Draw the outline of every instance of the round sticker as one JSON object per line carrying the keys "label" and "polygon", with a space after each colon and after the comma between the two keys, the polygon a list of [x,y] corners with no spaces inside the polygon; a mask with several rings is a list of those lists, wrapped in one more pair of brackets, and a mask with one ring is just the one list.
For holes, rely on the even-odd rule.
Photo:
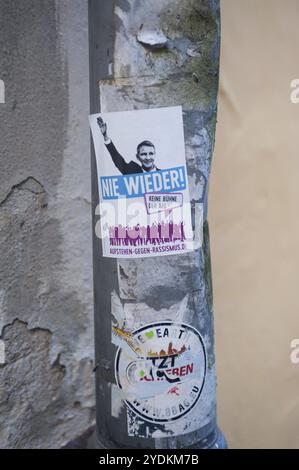
{"label": "round sticker", "polygon": [[118,387],[122,390],[127,406],[145,420],[158,423],[173,421],[177,420],[188,413],[196,404],[201,394],[204,384],[206,372],[206,354],[202,338],[196,329],[186,324],[178,324],[167,321],[148,324],[129,334],[124,335],[128,347],[118,349],[115,365],[116,380]]}

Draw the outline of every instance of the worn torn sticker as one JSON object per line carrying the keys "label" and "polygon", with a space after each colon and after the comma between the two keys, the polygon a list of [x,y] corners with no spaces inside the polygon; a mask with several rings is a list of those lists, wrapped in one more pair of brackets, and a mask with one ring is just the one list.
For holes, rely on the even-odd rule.
{"label": "worn torn sticker", "polygon": [[117,258],[135,258],[184,253],[194,249],[194,238],[191,220],[191,211],[185,153],[182,107],[175,107],[97,114],[89,116],[97,163],[99,197],[100,231],[95,233],[102,239],[103,256]]}
{"label": "worn torn sticker", "polygon": [[[119,348],[115,359],[115,371],[116,381],[128,409],[129,434],[147,437],[155,435],[158,431],[160,435],[178,435],[192,431],[197,423],[192,417],[192,412],[200,397],[204,386],[206,374],[206,354],[204,344],[200,334],[194,327],[183,323],[174,323],[170,321],[162,321],[145,325],[134,331],[113,327],[113,333],[118,339]],[[184,419],[183,425],[176,425],[179,421]],[[140,433],[140,429],[144,429],[144,433]]]}

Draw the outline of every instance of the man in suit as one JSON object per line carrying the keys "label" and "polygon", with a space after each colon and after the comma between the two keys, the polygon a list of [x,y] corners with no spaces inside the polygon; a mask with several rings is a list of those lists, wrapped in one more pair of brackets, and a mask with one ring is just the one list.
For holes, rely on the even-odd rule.
{"label": "man in suit", "polygon": [[140,164],[136,163],[138,162],[130,161],[128,164],[124,159],[119,153],[115,147],[113,143],[107,134],[107,125],[100,116],[96,119],[100,129],[103,136],[106,147],[110,154],[113,161],[115,165],[122,174],[127,174],[144,173],[154,171],[160,171],[155,165],[155,148],[153,144],[149,141],[144,141],[140,143],[137,147],[137,152],[136,157]]}

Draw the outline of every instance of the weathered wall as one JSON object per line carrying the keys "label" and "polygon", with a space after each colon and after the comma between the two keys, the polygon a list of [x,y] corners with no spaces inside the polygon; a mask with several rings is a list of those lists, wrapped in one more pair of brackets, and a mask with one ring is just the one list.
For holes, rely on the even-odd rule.
{"label": "weathered wall", "polygon": [[[0,365],[0,447],[59,447],[89,426],[93,415],[93,382],[91,361],[93,356],[89,185],[88,74],[87,0],[38,0],[0,0],[0,77],[6,84],[6,104],[0,103],[0,315],[0,334],[6,350],[6,365]],[[217,363],[219,388],[218,407],[221,424],[231,447],[298,447],[298,366],[290,364],[290,340],[298,336],[298,298],[297,294],[298,238],[297,210],[298,190],[297,122],[299,107],[289,102],[289,82],[299,76],[297,55],[299,10],[297,0],[224,0],[222,4],[222,69],[216,145],[210,189],[210,213],[216,329]]]}
{"label": "weathered wall", "polygon": [[231,447],[299,447],[299,366],[290,362],[290,343],[293,338],[299,338],[298,267],[299,263],[298,184],[299,165],[298,150],[298,128],[299,106],[290,102],[290,82],[299,76],[298,55],[299,33],[299,0],[223,0],[222,5],[222,40],[219,105],[216,145],[210,189],[210,216],[216,328],[216,352],[219,388],[218,406],[221,424]]}
{"label": "weathered wall", "polygon": [[1,235],[0,256],[0,338],[5,346],[5,363],[0,366],[0,448],[59,447],[87,428],[93,420],[93,365],[91,235],[89,132],[87,118],[89,110],[88,44],[87,0],[0,0],[0,77],[6,86],[6,104],[0,104],[1,171],[0,176],[0,231]]}

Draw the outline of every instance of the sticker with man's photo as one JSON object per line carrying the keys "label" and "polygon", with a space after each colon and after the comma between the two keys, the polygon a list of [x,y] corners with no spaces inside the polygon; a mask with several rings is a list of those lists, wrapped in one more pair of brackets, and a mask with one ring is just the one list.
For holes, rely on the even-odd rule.
{"label": "sticker with man's photo", "polygon": [[192,251],[194,247],[189,190],[186,165],[182,110],[181,106],[165,108],[94,114],[89,117],[95,150],[97,164],[100,214],[100,232],[96,235],[102,238],[103,256],[117,258],[134,258],[177,254]]}

